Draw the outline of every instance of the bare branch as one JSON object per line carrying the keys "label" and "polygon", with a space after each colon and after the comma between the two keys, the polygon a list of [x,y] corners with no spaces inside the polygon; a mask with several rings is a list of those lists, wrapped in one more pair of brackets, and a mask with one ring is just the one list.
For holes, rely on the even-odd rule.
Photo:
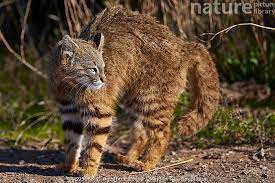
{"label": "bare branch", "polygon": [[24,59],[22,59],[21,55],[20,55],[13,49],[12,48],[7,41],[2,33],[1,28],[0,31],[0,38],[3,42],[6,47],[11,54],[16,57],[16,59],[22,63],[27,67],[40,76],[46,79],[47,78],[46,75],[45,75],[39,70],[29,63]]}
{"label": "bare branch", "polygon": [[25,33],[27,25],[27,21],[29,12],[30,12],[31,0],[29,0],[27,4],[26,10],[23,21],[22,29],[20,37],[20,43],[21,41],[20,48],[20,55],[12,48],[2,33],[1,29],[0,32],[0,38],[3,42],[6,47],[10,53],[16,57],[17,59],[18,60],[34,72],[42,77],[46,79],[47,77],[38,69],[32,65],[28,62],[27,62],[25,58],[24,45],[24,41]]}
{"label": "bare branch", "polygon": [[260,25],[253,23],[249,22],[251,23],[242,23],[234,25],[231,26],[216,33],[205,33],[201,34],[201,36],[208,35],[213,35],[210,39],[209,41],[211,41],[215,39],[218,35],[225,33],[227,33],[234,28],[238,27],[239,26],[254,26],[256,27],[265,29],[275,31],[275,28],[273,27],[268,27]]}
{"label": "bare branch", "polygon": [[25,60],[24,44],[24,41],[25,33],[27,25],[27,21],[30,10],[30,8],[32,0],[29,0],[27,4],[26,10],[23,21],[22,29],[20,37],[20,53],[23,60]]}

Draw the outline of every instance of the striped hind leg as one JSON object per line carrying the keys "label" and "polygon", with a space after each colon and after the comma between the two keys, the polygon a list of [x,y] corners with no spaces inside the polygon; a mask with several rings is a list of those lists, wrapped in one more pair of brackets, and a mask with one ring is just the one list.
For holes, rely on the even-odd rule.
{"label": "striped hind leg", "polygon": [[162,121],[154,120],[150,120],[152,121],[148,121],[145,123],[152,123],[148,125],[146,130],[150,140],[148,142],[146,145],[146,149],[141,161],[137,161],[137,162],[133,164],[133,166],[136,170],[141,171],[147,171],[152,169],[156,167],[157,164],[161,158],[164,154],[168,144],[170,137],[170,125],[168,125]]}
{"label": "striped hind leg", "polygon": [[60,107],[61,116],[63,131],[64,129],[64,143],[65,157],[65,161],[61,168],[62,168],[64,172],[70,173],[74,173],[78,170],[80,153],[81,153],[81,147],[83,135],[82,136],[83,128],[83,124],[80,115],[76,106],[72,103],[67,103],[65,104],[61,104]]}
{"label": "striped hind leg", "polygon": [[[136,110],[136,115],[137,119],[141,122],[140,126],[142,126],[142,130],[146,135],[148,139],[145,143],[141,145],[134,141],[132,146],[138,145],[144,149],[138,150],[139,156],[142,156],[141,160],[132,161],[129,164],[139,171],[144,171],[149,170],[155,168],[160,159],[164,153],[166,149],[170,136],[170,123],[172,119],[173,114],[174,104],[173,100],[163,102],[156,99],[149,102],[144,102],[143,105],[133,106]],[[128,158],[131,158],[129,154]]]}
{"label": "striped hind leg", "polygon": [[110,129],[111,129],[112,117],[111,113],[104,113],[104,114],[98,111],[95,113],[91,112],[85,113],[82,114],[83,118],[87,123],[88,125],[86,131],[87,129],[87,145],[85,150],[84,161],[84,165],[82,175],[88,177],[94,177],[96,176],[102,155],[104,147],[106,144],[107,139]]}
{"label": "striped hind leg", "polygon": [[137,120],[131,130],[131,144],[129,149],[126,155],[123,155],[119,153],[116,153],[115,156],[116,160],[121,163],[130,165],[134,162],[138,160],[141,155],[143,154],[146,144],[148,140],[148,137],[146,133],[146,130],[143,125],[141,121]]}
{"label": "striped hind leg", "polygon": [[[132,143],[128,152],[126,156],[119,154],[115,155],[117,160],[122,163],[128,164],[134,168],[139,171],[149,170],[155,167],[166,149],[170,135],[170,124],[172,117],[174,107],[173,100],[164,102],[157,98],[143,96],[143,98],[140,98],[138,102],[134,99],[131,106],[132,110],[130,110],[134,120],[136,121],[132,131]],[[141,157],[141,160],[138,159]]]}
{"label": "striped hind leg", "polygon": [[[150,170],[156,167],[157,164],[163,155],[167,147],[169,141],[170,135],[170,125],[166,125],[161,121],[156,120],[152,120],[148,126],[148,121],[144,122],[147,123],[142,125],[146,128],[141,129],[146,131],[146,135],[144,134],[142,135],[137,133],[140,131],[136,131],[136,135],[134,134],[137,138],[133,138],[132,144],[126,156],[119,154],[115,154],[117,161],[118,161],[122,163],[130,165],[138,171],[145,171]],[[146,141],[140,139],[145,137],[143,136],[146,136]],[[141,160],[139,160],[140,155],[141,156],[142,156]]]}

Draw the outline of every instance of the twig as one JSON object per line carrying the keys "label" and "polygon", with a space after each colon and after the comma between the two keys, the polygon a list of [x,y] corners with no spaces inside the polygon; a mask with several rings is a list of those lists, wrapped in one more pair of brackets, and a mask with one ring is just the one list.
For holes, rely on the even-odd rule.
{"label": "twig", "polygon": [[[59,10],[58,12],[59,7],[58,9],[58,5],[56,1],[54,1],[54,5],[57,11],[57,14],[58,20],[56,18],[56,21],[58,21],[60,32],[61,32],[62,36],[66,34],[65,33],[62,23],[62,22],[60,18],[61,17],[60,12]],[[50,16],[50,13],[48,17],[51,18],[49,17],[54,18]]]}
{"label": "twig", "polygon": [[12,48],[7,41],[2,33],[1,28],[0,30],[0,38],[3,42],[6,47],[11,54],[16,57],[16,59],[22,63],[27,67],[37,74],[43,78],[47,79],[45,78],[47,78],[46,75],[45,75],[39,70],[29,63],[24,59],[22,59],[22,57],[13,49]]}
{"label": "twig", "polygon": [[214,40],[218,35],[225,33],[227,33],[234,28],[240,26],[254,26],[256,27],[265,29],[275,31],[275,28],[273,27],[269,27],[260,25],[253,23],[241,23],[239,24],[233,25],[216,33],[205,33],[201,34],[201,36],[208,35],[213,35],[210,39],[210,41]]}
{"label": "twig", "polygon": [[27,67],[40,76],[46,79],[47,77],[38,69],[32,65],[28,62],[27,62],[25,58],[24,47],[24,39],[27,22],[28,15],[30,10],[31,2],[31,0],[29,0],[27,4],[26,11],[24,17],[21,34],[20,35],[20,43],[21,41],[20,48],[20,55],[11,47],[6,39],[2,33],[1,28],[0,31],[0,38],[3,42],[6,47],[10,53],[16,57],[18,61],[19,60],[22,63]]}
{"label": "twig", "polygon": [[23,60],[27,60],[25,58],[24,45],[24,41],[25,33],[27,25],[27,21],[30,10],[30,8],[32,0],[28,0],[28,1],[24,17],[22,26],[22,30],[20,36],[20,51],[21,57]]}
{"label": "twig", "polygon": [[178,163],[173,164],[157,168],[147,171],[139,172],[130,173],[133,174],[138,174],[147,173],[155,171],[164,169],[180,165],[194,161],[192,160],[194,159],[189,159],[187,160],[178,162]]}

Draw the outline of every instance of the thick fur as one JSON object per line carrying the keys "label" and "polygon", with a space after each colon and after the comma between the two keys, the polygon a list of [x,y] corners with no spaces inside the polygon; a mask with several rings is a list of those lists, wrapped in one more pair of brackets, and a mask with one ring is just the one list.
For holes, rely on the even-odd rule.
{"label": "thick fur", "polygon": [[[219,83],[215,66],[207,50],[200,44],[183,41],[170,32],[167,27],[159,24],[154,18],[134,12],[126,11],[120,7],[116,7],[103,10],[92,23],[83,29],[79,39],[73,39],[76,44],[85,44],[77,40],[91,41],[98,32],[104,34],[103,59],[105,66],[104,71],[105,87],[97,90],[84,90],[81,95],[67,94],[75,85],[70,82],[51,82],[50,87],[57,100],[69,101],[79,107],[77,112],[82,116],[82,123],[88,124],[88,146],[85,152],[84,176],[94,176],[97,170],[102,151],[105,144],[111,123],[111,119],[114,115],[116,106],[121,102],[125,107],[126,112],[134,124],[132,131],[132,144],[126,155],[117,154],[118,161],[129,164],[141,171],[154,168],[165,151],[170,135],[170,124],[173,119],[174,109],[178,102],[180,94],[189,86],[189,91],[192,95],[192,104],[189,111],[179,122],[179,132],[183,135],[192,135],[206,125],[217,107],[219,98]],[[63,78],[64,73],[59,70],[59,66],[52,64],[49,78],[55,80]],[[60,59],[60,48],[53,52],[52,63]]]}

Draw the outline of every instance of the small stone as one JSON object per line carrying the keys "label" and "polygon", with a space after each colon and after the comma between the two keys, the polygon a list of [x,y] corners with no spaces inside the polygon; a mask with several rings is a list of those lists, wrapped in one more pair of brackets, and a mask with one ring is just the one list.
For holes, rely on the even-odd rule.
{"label": "small stone", "polygon": [[185,170],[189,172],[194,170],[196,168],[190,167],[186,167]]}
{"label": "small stone", "polygon": [[66,182],[69,181],[68,177],[66,176],[65,175],[63,180]]}
{"label": "small stone", "polygon": [[21,165],[22,165],[26,162],[24,160],[20,160],[19,163]]}
{"label": "small stone", "polygon": [[268,178],[268,174],[264,173],[262,173],[261,176],[263,178]]}

